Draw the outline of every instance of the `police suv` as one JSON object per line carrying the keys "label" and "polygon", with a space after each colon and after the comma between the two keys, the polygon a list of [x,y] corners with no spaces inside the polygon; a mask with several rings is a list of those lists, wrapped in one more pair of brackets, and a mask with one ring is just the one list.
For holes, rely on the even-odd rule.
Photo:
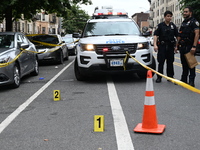
{"label": "police suv", "polygon": [[125,57],[127,52],[134,57],[140,62],[154,69],[156,68],[155,60],[149,47],[149,44],[146,37],[142,36],[142,34],[139,29],[136,23],[131,19],[129,19],[127,13],[123,11],[119,10],[116,11],[112,9],[98,9],[94,14],[92,19],[88,20],[81,35],[73,33],[73,38],[80,38],[76,46],[77,54],[74,65],[74,69],[77,80],[81,81],[86,80],[89,76],[103,72],[118,72],[123,71],[127,72],[130,71],[136,73],[141,78],[146,78],[146,74],[147,70],[140,65],[131,58],[128,58],[126,62],[123,61]]}

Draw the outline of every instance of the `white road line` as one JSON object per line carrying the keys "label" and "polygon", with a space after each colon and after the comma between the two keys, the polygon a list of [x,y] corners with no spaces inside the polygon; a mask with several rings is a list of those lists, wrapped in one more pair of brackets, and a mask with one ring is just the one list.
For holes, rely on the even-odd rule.
{"label": "white road line", "polygon": [[112,79],[108,79],[107,82],[108,91],[109,95],[110,101],[113,117],[115,130],[116,138],[117,142],[118,150],[134,150],[134,148],[130,135],[126,121],[121,105],[113,82]]}
{"label": "white road line", "polygon": [[55,80],[70,66],[74,61],[74,60],[71,62],[65,67],[56,75],[48,82],[42,87],[33,95],[27,100],[22,104],[12,113],[0,124],[0,135],[6,127],[22,112],[28,105],[29,107],[29,104],[35,100],[48,86],[54,82],[54,80]]}

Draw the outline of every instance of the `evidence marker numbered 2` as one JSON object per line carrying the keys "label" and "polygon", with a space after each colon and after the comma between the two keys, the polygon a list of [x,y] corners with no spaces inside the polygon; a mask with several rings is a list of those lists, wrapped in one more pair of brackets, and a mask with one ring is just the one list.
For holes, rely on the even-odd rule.
{"label": "evidence marker numbered 2", "polygon": [[61,90],[55,90],[54,89],[53,94],[54,101],[58,101],[61,100],[60,91]]}

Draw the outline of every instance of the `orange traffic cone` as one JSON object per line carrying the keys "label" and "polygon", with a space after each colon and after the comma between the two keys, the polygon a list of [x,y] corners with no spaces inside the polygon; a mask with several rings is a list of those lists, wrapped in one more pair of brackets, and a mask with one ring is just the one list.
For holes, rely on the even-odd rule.
{"label": "orange traffic cone", "polygon": [[152,76],[152,71],[150,70],[148,70],[147,74],[146,91],[145,96],[144,107],[143,118],[142,123],[140,123],[135,127],[133,131],[136,132],[153,133],[163,133],[165,128],[165,125],[162,125],[158,124],[156,113],[156,109],[154,95],[153,85]]}

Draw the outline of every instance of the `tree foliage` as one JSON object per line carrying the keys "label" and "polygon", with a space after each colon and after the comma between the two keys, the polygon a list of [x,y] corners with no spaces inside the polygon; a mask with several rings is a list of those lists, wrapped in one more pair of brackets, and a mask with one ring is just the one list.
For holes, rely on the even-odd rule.
{"label": "tree foliage", "polygon": [[[12,29],[12,21],[19,19],[23,19],[28,20],[32,19],[33,15],[35,15],[38,11],[42,9],[46,11],[48,13],[55,13],[59,16],[60,16],[64,17],[68,15],[66,12],[71,9],[72,5],[77,4],[91,4],[91,0],[1,0],[0,7],[0,21],[3,21],[1,20],[6,19],[6,29],[7,31],[11,31]],[[24,18],[20,18],[22,17],[22,14],[24,14]]]}
{"label": "tree foliage", "polygon": [[193,15],[200,23],[200,0],[179,0],[179,1],[181,5],[181,8],[183,11],[184,7],[189,6],[193,8]]}
{"label": "tree foliage", "polygon": [[79,32],[77,31],[82,30],[86,22],[90,17],[84,10],[81,10],[79,6],[75,5],[73,5],[69,11],[68,9],[68,15],[64,17],[63,24],[62,28],[64,28],[66,33],[68,34],[72,34],[74,32]]}

